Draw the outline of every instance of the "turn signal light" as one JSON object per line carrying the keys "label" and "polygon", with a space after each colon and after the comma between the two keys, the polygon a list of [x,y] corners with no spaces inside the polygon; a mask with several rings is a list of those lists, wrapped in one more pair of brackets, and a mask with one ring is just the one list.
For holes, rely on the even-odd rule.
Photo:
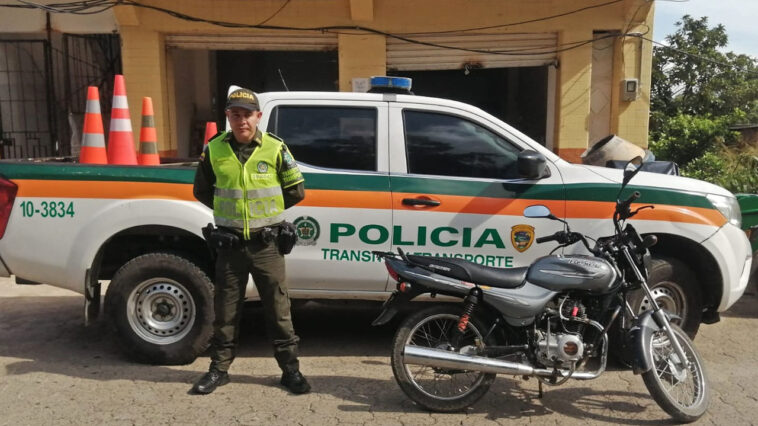
{"label": "turn signal light", "polygon": [[405,293],[411,290],[411,284],[404,282],[400,282],[397,287],[400,292]]}

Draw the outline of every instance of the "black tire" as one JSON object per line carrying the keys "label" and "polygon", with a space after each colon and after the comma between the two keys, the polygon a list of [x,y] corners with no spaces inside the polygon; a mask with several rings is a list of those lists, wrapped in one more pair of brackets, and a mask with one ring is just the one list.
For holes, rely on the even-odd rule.
{"label": "black tire", "polygon": [[689,369],[683,370],[677,369],[678,359],[665,332],[661,329],[651,335],[650,354],[654,367],[642,375],[645,384],[652,397],[661,408],[677,421],[688,423],[699,419],[707,410],[710,400],[710,389],[702,358],[685,332],[676,325],[672,325],[673,332],[685,353],[690,363]]}
{"label": "black tire", "polygon": [[[699,283],[691,269],[678,259],[668,258],[654,258],[650,267],[648,284],[658,304],[665,310],[680,317],[682,321],[672,320],[674,324],[678,325],[687,333],[690,338],[694,339],[701,324],[703,307],[702,297]],[[639,313],[651,309],[651,304],[641,288],[629,294],[629,302],[633,309]]]}
{"label": "black tire", "polygon": [[[403,321],[395,335],[392,346],[391,363],[395,378],[404,393],[413,401],[429,410],[440,412],[454,412],[463,410],[476,402],[488,391],[496,376],[495,374],[470,371],[445,371],[426,366],[416,365],[406,365],[403,361],[404,346],[412,342],[417,345],[440,348],[447,346],[450,335],[449,331],[456,326],[461,312],[461,306],[457,304],[445,304],[429,307],[411,315]],[[481,320],[476,316],[472,316],[466,331],[461,341],[461,345],[473,345],[474,337],[482,338],[487,330]],[[463,391],[456,395],[440,395],[443,391],[442,386],[437,386],[444,381],[442,384],[455,382],[453,391]],[[424,331],[424,325],[433,324],[434,330]],[[472,384],[466,389],[465,384],[460,384],[464,379]],[[439,336],[431,336],[432,342],[429,336],[437,331],[441,332]],[[431,374],[431,378],[426,379],[424,374]],[[436,386],[425,386],[429,381]],[[423,336],[415,333],[422,329]]]}
{"label": "black tire", "polygon": [[213,287],[209,278],[199,267],[182,257],[166,253],[150,253],[135,258],[124,265],[116,272],[109,286],[105,299],[105,309],[116,329],[122,346],[129,355],[137,361],[152,364],[185,364],[193,362],[207,347],[213,332]]}

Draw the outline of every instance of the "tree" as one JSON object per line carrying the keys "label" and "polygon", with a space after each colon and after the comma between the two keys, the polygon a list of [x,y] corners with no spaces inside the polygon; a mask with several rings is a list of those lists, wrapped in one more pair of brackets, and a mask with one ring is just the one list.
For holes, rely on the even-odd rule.
{"label": "tree", "polygon": [[728,129],[730,125],[741,123],[758,123],[758,62],[749,56],[720,51],[727,45],[728,37],[723,24],[710,28],[706,16],[697,20],[686,14],[677,24],[677,32],[666,37],[668,47],[654,47],[651,98],[650,147],[659,159],[677,162],[685,175],[711,181],[734,191],[758,192],[755,176],[758,174],[755,148],[740,146],[738,134]]}
{"label": "tree", "polygon": [[718,25],[709,29],[707,17],[695,19],[686,14],[676,25],[678,29],[675,33],[666,37],[668,47],[654,47],[651,110],[665,117],[672,117],[678,114],[722,116],[732,114],[736,108],[747,114],[747,119],[758,119],[758,64],[749,56],[719,51],[727,45],[728,39],[724,25]]}

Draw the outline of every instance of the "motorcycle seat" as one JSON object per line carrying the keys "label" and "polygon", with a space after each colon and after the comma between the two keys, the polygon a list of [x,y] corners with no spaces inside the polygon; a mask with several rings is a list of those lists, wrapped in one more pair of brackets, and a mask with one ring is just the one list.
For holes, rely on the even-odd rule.
{"label": "motorcycle seat", "polygon": [[433,257],[428,256],[408,255],[407,258],[413,263],[435,273],[449,277],[458,279],[480,285],[501,288],[516,288],[521,286],[525,281],[528,267],[510,268],[500,268],[484,266],[479,264],[462,259]]}

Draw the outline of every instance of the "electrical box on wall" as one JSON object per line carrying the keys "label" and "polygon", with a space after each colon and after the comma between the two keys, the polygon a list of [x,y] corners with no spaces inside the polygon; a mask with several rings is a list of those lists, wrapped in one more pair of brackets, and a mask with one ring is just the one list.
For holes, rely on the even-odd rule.
{"label": "electrical box on wall", "polygon": [[621,95],[623,101],[633,101],[638,98],[639,86],[639,80],[635,78],[630,79],[623,79],[622,82],[622,97]]}

